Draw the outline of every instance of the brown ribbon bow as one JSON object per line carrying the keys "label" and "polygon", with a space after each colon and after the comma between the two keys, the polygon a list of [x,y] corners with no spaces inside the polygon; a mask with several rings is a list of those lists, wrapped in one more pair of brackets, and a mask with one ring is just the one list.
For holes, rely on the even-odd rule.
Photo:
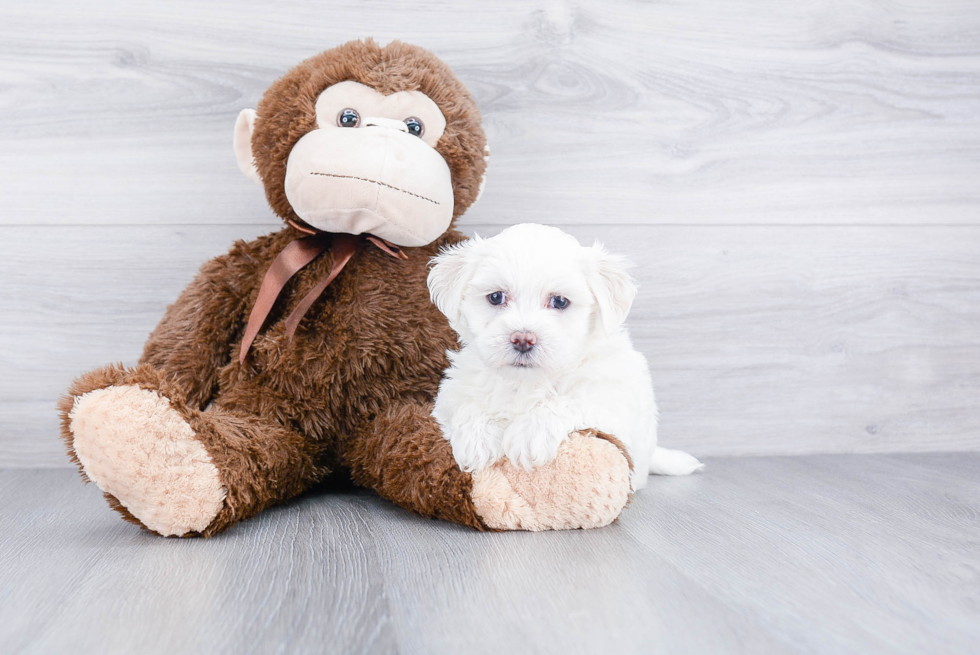
{"label": "brown ribbon bow", "polygon": [[[329,249],[333,258],[331,270],[301,301],[288,316],[285,324],[287,337],[292,339],[300,322],[315,301],[344,268],[353,255],[361,238],[354,235],[338,233],[314,232],[291,223],[296,229],[310,235],[293,240],[281,251],[265,274],[256,302],[250,314],[240,349],[239,362],[243,363],[254,340],[258,334],[282,290],[294,275]],[[408,259],[399,247],[372,235],[366,235],[366,239],[387,254],[398,259]]]}

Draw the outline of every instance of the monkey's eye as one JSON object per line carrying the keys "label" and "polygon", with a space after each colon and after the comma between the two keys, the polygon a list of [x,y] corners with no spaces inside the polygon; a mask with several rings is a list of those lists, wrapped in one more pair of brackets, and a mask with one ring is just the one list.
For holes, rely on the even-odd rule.
{"label": "monkey's eye", "polygon": [[424,132],[424,125],[421,120],[415,117],[409,117],[404,120],[404,122],[408,128],[408,132],[414,136],[421,137]]}
{"label": "monkey's eye", "polygon": [[357,127],[360,121],[360,117],[358,112],[351,108],[345,108],[338,115],[337,122],[339,127]]}
{"label": "monkey's eye", "polygon": [[570,301],[566,298],[559,295],[552,295],[549,301],[548,307],[560,310],[564,310],[570,305]]}
{"label": "monkey's eye", "polygon": [[487,295],[487,299],[490,304],[496,306],[502,305],[505,301],[506,297],[504,291],[496,291]]}

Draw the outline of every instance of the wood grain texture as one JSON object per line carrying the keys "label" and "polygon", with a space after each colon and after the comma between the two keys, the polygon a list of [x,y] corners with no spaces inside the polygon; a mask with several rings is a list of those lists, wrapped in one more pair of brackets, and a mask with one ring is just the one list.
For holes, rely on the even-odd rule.
{"label": "wood grain texture", "polygon": [[[586,244],[599,237],[611,249],[631,256],[642,289],[627,323],[638,348],[648,356],[661,405],[661,442],[702,455],[980,450],[980,227],[802,227],[564,226]],[[76,374],[111,361],[135,362],[150,331],[202,261],[225,250],[235,238],[261,234],[261,226],[5,228],[9,250],[0,257],[0,277],[19,281],[0,288],[0,361],[9,373],[0,379],[0,460],[7,466],[66,466],[59,441],[53,401]],[[469,233],[495,234],[497,227],[468,225]],[[31,270],[32,262],[48,256],[48,265]],[[105,255],[94,261],[90,253],[97,247]]]}
{"label": "wood grain texture", "polygon": [[493,153],[487,195],[471,215],[478,222],[510,223],[515,219],[580,223],[753,223],[977,223],[980,211],[980,12],[971,0],[844,1],[721,3],[704,0],[674,4],[633,0],[461,2],[427,0],[404,6],[387,2],[143,2],[107,0],[82,4],[52,0],[0,8],[0,192],[4,200],[2,224],[269,223],[269,212],[235,167],[229,143],[237,111],[254,105],[271,80],[305,57],[352,38],[404,39],[432,49],[454,67],[475,95],[484,114]]}
{"label": "wood grain texture", "polygon": [[980,603],[976,575],[980,560],[976,542],[980,521],[980,454],[710,458],[705,473],[685,478],[654,477],[614,525],[594,531],[483,534],[408,514],[368,492],[316,493],[252,519],[211,540],[160,539],[122,522],[106,507],[94,486],[83,487],[70,471],[0,471],[0,616],[0,640],[6,652],[43,653],[59,652],[520,653],[670,652],[739,653],[966,653],[980,638]]}
{"label": "wood grain texture", "polygon": [[303,58],[353,37],[401,38],[431,48],[453,66],[475,95],[484,115],[493,153],[486,195],[463,219],[470,232],[528,220],[565,226],[585,241],[598,237],[634,258],[644,291],[630,320],[635,340],[651,361],[663,410],[663,441],[704,455],[980,449],[980,235],[980,8],[969,0],[834,1],[670,4],[629,0],[388,3],[97,1],[82,5],[51,0],[0,6],[0,466],[64,466],[52,403],[75,374],[111,361],[134,362],[148,333],[204,260],[279,225],[259,189],[239,174],[231,152],[231,127],[240,108],[254,106],[269,82]]}

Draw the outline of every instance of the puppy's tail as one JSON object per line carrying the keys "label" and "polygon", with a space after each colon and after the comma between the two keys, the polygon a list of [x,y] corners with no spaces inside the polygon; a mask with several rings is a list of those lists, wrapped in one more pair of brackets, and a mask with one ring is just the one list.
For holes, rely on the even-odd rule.
{"label": "puppy's tail", "polygon": [[656,447],[654,451],[650,466],[650,473],[661,475],[687,475],[704,468],[704,464],[684,451]]}

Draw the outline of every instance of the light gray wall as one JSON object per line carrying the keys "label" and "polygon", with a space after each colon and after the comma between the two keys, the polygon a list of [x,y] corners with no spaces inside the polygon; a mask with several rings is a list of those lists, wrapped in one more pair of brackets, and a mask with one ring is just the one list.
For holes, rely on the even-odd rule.
{"label": "light gray wall", "polygon": [[0,466],[67,465],[58,441],[54,401],[75,374],[110,361],[134,362],[149,330],[204,260],[278,225],[260,193],[236,169],[230,146],[233,118],[286,69],[309,55],[354,37],[398,38],[428,47],[450,63],[479,100],[493,152],[485,197],[463,219],[464,230],[490,233],[517,221],[559,224],[587,242],[597,238],[634,258],[642,289],[629,325],[650,360],[662,405],[662,441],[703,456],[759,453],[872,452],[980,449],[980,4],[955,0],[652,3],[615,0],[576,2],[158,2],[54,0],[0,8]]}

